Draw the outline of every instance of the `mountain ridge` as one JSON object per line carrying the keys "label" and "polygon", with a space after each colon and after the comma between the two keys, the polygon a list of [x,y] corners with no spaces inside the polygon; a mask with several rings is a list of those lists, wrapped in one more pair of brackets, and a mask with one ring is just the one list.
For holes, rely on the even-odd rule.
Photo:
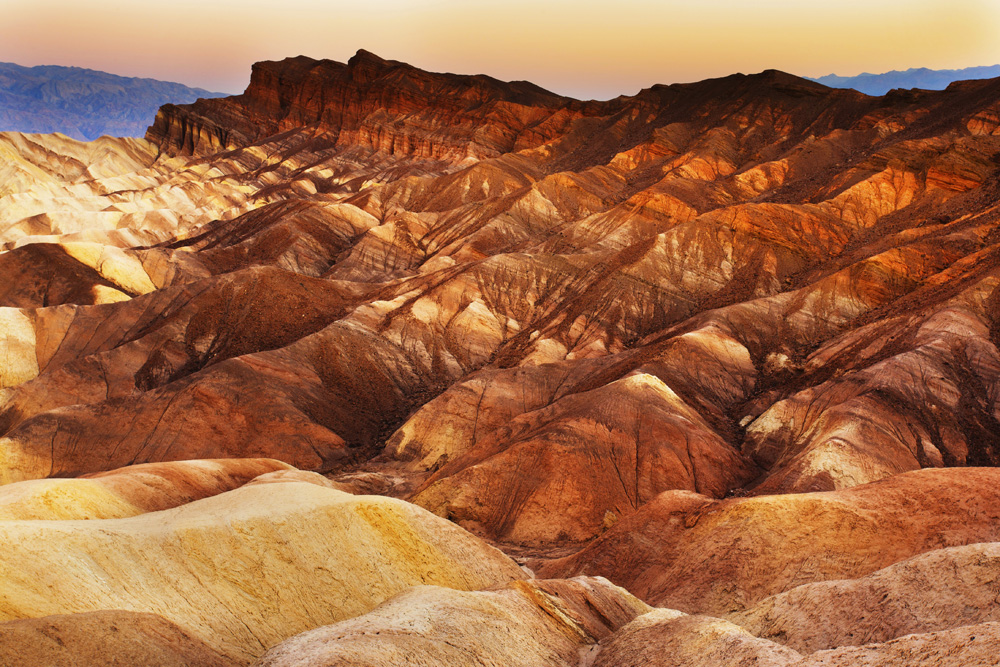
{"label": "mountain ridge", "polygon": [[842,88],[852,88],[864,93],[878,96],[883,95],[894,89],[908,89],[917,88],[931,90],[942,90],[952,83],[958,81],[996,78],[1000,76],[1000,64],[991,66],[978,66],[960,69],[935,70],[927,68],[910,68],[906,70],[894,70],[883,73],[864,73],[852,76],[841,76],[832,74],[810,79],[828,86]]}
{"label": "mountain ridge", "polygon": [[202,97],[217,97],[225,94],[149,78],[126,77],[86,68],[59,66],[41,66],[27,67],[11,63],[0,63],[0,131],[47,132],[60,132],[74,139],[92,140],[104,135],[123,137],[142,136],[146,125],[159,106],[170,101],[187,102]]}
{"label": "mountain ridge", "polygon": [[[571,122],[582,117],[609,117],[625,109],[653,105],[659,114],[672,112],[681,119],[690,107],[711,100],[729,100],[736,105],[744,95],[772,93],[792,97],[829,97],[841,104],[858,96],[774,69],[751,75],[737,74],[693,83],[656,85],[632,95],[605,101],[583,101],[559,95],[527,82],[504,82],[488,76],[427,72],[408,64],[386,60],[362,49],[346,63],[300,56],[254,64],[250,85],[241,95],[200,101],[190,105],[164,105],[145,137],[162,148],[169,144],[187,154],[208,153],[307,124],[334,137],[340,145],[358,142],[391,152],[424,151],[425,157],[479,159],[553,140],[567,130]],[[408,122],[422,126],[443,123],[453,134],[461,123],[477,123],[502,116],[500,133],[527,132],[510,143],[487,137],[484,145],[477,144],[434,148],[433,139],[416,138],[425,143],[421,149],[406,145],[416,137],[405,129]],[[379,108],[382,115],[370,118],[372,126],[365,126],[363,116]],[[515,119],[516,113],[536,116]],[[440,117],[419,118],[436,112]]]}

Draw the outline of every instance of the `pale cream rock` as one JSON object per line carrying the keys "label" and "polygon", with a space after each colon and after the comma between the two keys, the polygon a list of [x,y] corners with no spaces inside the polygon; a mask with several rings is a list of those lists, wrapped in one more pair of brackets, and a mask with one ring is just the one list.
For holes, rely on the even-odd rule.
{"label": "pale cream rock", "polygon": [[0,541],[7,545],[0,566],[0,620],[112,608],[157,613],[241,664],[249,662],[275,644],[302,631],[362,614],[410,586],[423,583],[460,589],[479,589],[523,578],[523,572],[513,561],[455,526],[415,506],[389,498],[354,496],[308,483],[251,485],[173,509],[125,519],[86,521],[0,521]]}
{"label": "pale cream rock", "polygon": [[37,376],[39,372],[39,367],[35,348],[36,344],[34,322],[23,310],[12,308],[0,308],[0,388],[16,386]]}

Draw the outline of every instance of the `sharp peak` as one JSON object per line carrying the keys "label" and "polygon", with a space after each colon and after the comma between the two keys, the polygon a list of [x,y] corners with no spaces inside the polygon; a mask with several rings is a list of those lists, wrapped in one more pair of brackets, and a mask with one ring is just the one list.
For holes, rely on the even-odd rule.
{"label": "sharp peak", "polygon": [[294,56],[290,56],[277,60],[264,60],[256,62],[253,66],[268,65],[302,65],[306,66],[317,65],[333,65],[341,67],[355,67],[361,65],[374,65],[382,67],[403,65],[407,64],[397,61],[385,59],[367,50],[359,49],[347,62],[346,64],[329,58],[317,58],[302,54]]}
{"label": "sharp peak", "polygon": [[395,71],[401,70],[422,75],[424,71],[406,63],[384,59],[373,53],[360,48],[347,62],[346,71],[356,82],[370,82],[388,75]]}
{"label": "sharp peak", "polygon": [[356,53],[348,60],[347,65],[353,67],[364,64],[373,65],[381,67],[389,67],[403,65],[407,64],[399,61],[385,59],[370,51],[363,49],[358,49]]}

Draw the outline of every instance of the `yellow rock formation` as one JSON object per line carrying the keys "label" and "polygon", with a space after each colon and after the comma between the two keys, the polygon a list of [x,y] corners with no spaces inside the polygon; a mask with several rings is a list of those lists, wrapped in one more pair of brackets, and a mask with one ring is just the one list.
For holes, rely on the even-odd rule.
{"label": "yellow rock formation", "polygon": [[0,538],[6,546],[0,565],[0,620],[115,609],[156,613],[240,664],[250,661],[278,642],[306,630],[362,614],[411,585],[430,584],[472,591],[525,577],[521,569],[507,557],[458,528],[410,504],[387,498],[351,495],[309,483],[251,485],[176,508],[123,519],[84,521],[0,521]]}

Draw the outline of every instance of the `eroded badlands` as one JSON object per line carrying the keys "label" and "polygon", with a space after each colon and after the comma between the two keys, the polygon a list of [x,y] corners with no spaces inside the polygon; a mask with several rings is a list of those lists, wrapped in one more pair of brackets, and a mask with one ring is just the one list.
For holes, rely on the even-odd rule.
{"label": "eroded badlands", "polygon": [[345,64],[299,58],[257,64],[245,94],[160,109],[145,138],[78,142],[62,136],[0,133],[0,565],[0,663],[12,664],[341,666],[345,665],[765,665],[994,665],[1000,632],[1000,80],[955,83],[944,91],[896,91],[874,98],[773,71],[650,89],[606,102],[568,100],[524,82],[430,73],[362,51]]}

